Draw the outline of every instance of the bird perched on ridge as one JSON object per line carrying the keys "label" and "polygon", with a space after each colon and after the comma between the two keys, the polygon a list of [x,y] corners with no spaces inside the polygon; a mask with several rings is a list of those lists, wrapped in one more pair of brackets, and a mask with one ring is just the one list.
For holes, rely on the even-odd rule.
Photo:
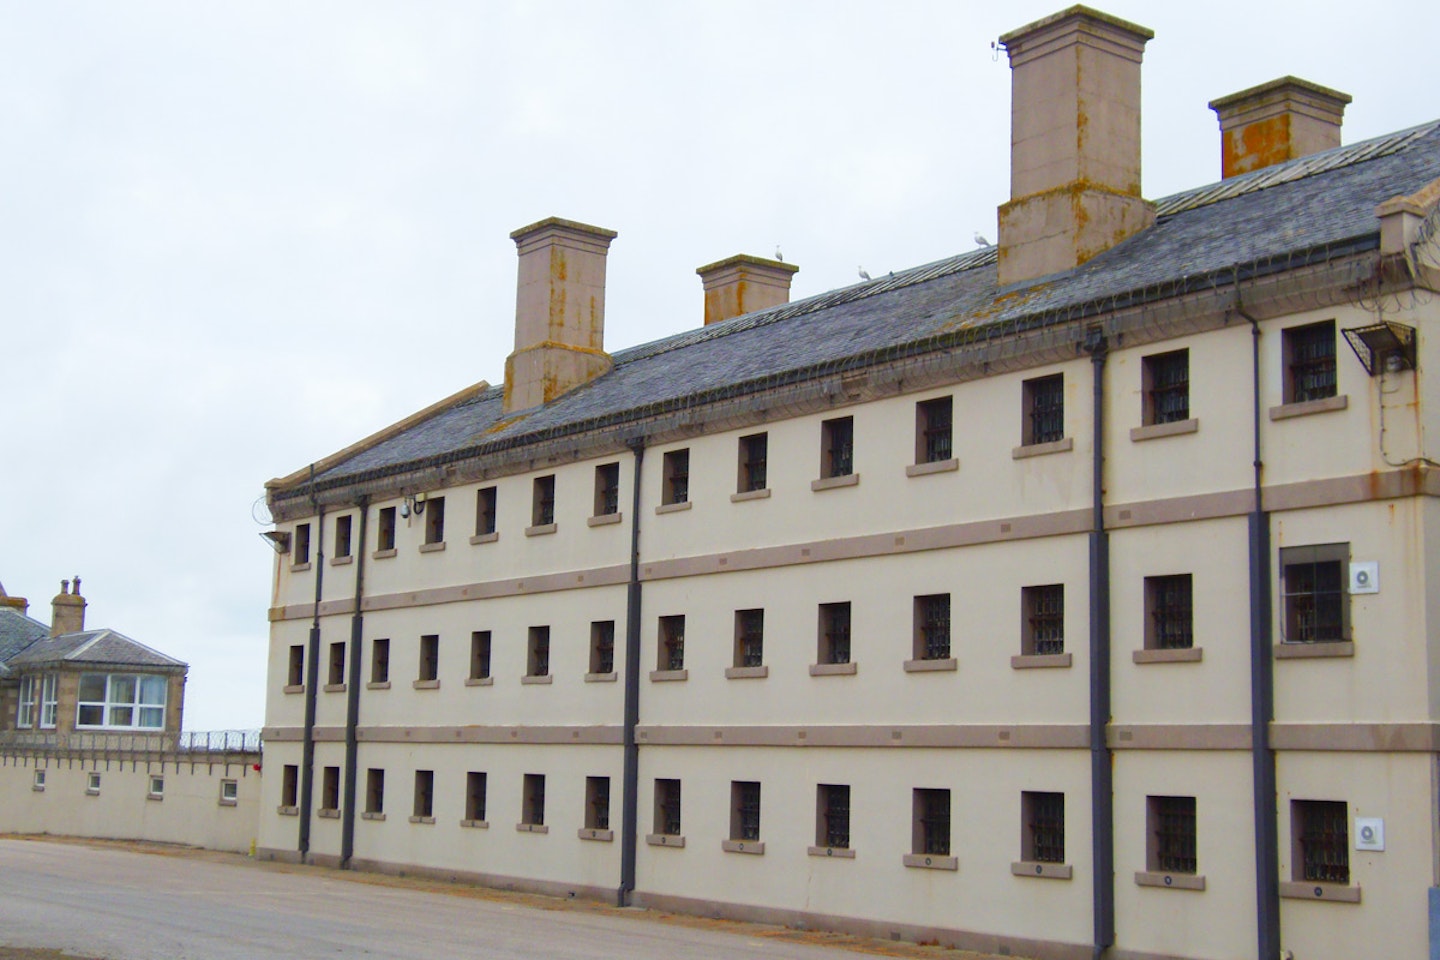
{"label": "bird perched on ridge", "polygon": [[858,273],[861,280],[866,281],[871,280],[871,276],[868,273],[861,265],[858,269]]}
{"label": "bird perched on ridge", "polygon": [[973,238],[978,247],[988,247],[992,246],[991,242],[978,232],[975,232]]}

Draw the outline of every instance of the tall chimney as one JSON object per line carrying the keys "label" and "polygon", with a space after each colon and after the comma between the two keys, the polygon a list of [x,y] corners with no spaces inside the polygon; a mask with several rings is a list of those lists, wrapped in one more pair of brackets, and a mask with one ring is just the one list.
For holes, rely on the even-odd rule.
{"label": "tall chimney", "polygon": [[1152,31],[1078,4],[1000,37],[1012,68],[1011,200],[999,208],[998,271],[1001,285],[1021,282],[1073,268],[1154,223],[1154,207],[1141,197],[1141,60]]}
{"label": "tall chimney", "polygon": [[1348,95],[1290,75],[1210,102],[1209,107],[1217,114],[1221,132],[1222,178],[1227,178],[1336,147],[1341,144],[1341,125],[1345,107],[1353,99]]}
{"label": "tall chimney", "polygon": [[700,267],[696,272],[701,277],[704,290],[704,326],[748,313],[788,303],[792,278],[799,268],[792,264],[742,254]]}
{"label": "tall chimney", "polygon": [[80,581],[78,574],[74,579],[74,591],[69,590],[71,581],[63,579],[61,592],[52,599],[52,621],[50,633],[51,637],[84,631],[84,615],[86,602],[80,594]]}
{"label": "tall chimney", "polygon": [[537,407],[611,370],[612,360],[603,349],[605,270],[608,245],[617,235],[614,231],[557,218],[549,218],[512,232],[519,258],[514,352],[507,358],[503,406],[506,413]]}

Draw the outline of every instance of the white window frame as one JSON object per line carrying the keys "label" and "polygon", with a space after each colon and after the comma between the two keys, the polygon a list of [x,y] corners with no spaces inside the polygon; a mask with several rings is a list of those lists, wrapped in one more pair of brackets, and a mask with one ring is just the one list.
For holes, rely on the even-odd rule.
{"label": "white window frame", "polygon": [[41,686],[41,704],[39,720],[39,726],[43,729],[54,729],[57,725],[58,703],[58,683],[59,675],[55,673],[43,674]]}
{"label": "white window frame", "polygon": [[[84,729],[164,730],[168,696],[168,677],[158,674],[82,674],[77,695],[76,728]],[[105,700],[84,699],[86,680],[93,677],[105,677]],[[157,683],[161,694],[159,703],[145,702],[145,692],[147,685],[153,691]],[[88,709],[92,711],[99,708],[101,723],[86,722],[82,719]],[[117,699],[125,681],[131,681],[133,691],[128,699]],[[147,714],[158,721],[151,723],[138,723]],[[116,722],[128,715],[130,722]]]}
{"label": "white window frame", "polygon": [[34,727],[35,715],[35,700],[34,679],[33,675],[26,675],[19,678],[19,697],[17,705],[16,722],[16,728],[28,729]]}

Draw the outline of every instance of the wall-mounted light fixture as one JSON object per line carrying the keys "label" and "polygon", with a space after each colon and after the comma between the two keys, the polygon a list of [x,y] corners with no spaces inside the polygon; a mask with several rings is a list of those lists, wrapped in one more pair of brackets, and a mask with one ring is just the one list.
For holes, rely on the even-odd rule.
{"label": "wall-mounted light fixture", "polygon": [[1380,372],[1397,373],[1404,370],[1417,369],[1415,328],[1391,321],[1382,321],[1372,325],[1342,330],[1348,344],[1370,376],[1375,378]]}

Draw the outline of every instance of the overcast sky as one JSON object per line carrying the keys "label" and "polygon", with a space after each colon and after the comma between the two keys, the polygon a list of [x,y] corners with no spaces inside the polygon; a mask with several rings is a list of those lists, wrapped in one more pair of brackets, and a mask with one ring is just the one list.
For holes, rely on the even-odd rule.
{"label": "overcast sky", "polygon": [[[798,263],[794,299],[855,283],[860,265],[876,275],[972,250],[975,231],[994,239],[997,205],[1008,199],[1009,70],[990,45],[1000,34],[1062,8],[1059,0],[810,2],[94,2],[0,0],[0,582],[46,622],[61,579],[80,573],[89,603],[87,626],[106,626],[191,663],[185,725],[196,730],[261,726],[272,561],[251,510],[264,485],[475,381],[500,382],[513,339],[516,228],[553,214],[618,230],[608,261],[607,349],[629,346],[701,324],[703,298],[695,267],[739,252]],[[1348,143],[1440,118],[1432,38],[1440,34],[1440,2],[1168,3],[1110,0],[1102,8],[1155,30],[1144,61],[1144,193],[1151,199],[1219,179],[1219,138],[1209,100],[1289,73],[1351,93],[1343,137]]]}

